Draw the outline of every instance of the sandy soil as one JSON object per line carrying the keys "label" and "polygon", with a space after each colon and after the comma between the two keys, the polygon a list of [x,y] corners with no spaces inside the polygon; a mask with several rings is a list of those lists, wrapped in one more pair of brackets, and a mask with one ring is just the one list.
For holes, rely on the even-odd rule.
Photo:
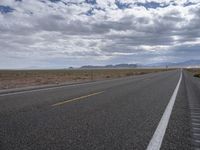
{"label": "sandy soil", "polygon": [[115,78],[129,76],[139,75],[154,72],[165,71],[165,69],[103,69],[99,70],[0,70],[0,90],[4,89],[8,89],[24,87],[40,85],[55,84],[59,84],[68,82],[87,81],[92,80],[96,80],[110,78]]}

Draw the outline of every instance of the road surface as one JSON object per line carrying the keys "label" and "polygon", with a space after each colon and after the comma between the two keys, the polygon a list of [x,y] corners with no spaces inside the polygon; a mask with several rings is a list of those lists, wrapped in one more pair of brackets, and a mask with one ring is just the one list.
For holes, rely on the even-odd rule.
{"label": "road surface", "polygon": [[193,78],[191,74],[185,71],[177,70],[148,74],[139,76],[116,79],[80,84],[24,91],[0,94],[0,149],[3,150],[129,150],[172,149],[183,150],[198,149],[200,145],[200,79]]}

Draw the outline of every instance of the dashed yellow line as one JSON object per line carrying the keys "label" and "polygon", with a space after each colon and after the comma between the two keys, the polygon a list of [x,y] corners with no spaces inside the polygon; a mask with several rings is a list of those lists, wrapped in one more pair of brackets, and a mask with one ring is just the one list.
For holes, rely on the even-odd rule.
{"label": "dashed yellow line", "polygon": [[53,104],[52,106],[57,106],[65,104],[71,102],[75,101],[86,98],[100,94],[104,92],[105,91],[100,91],[102,92],[98,92],[87,95],[75,98],[67,100]]}

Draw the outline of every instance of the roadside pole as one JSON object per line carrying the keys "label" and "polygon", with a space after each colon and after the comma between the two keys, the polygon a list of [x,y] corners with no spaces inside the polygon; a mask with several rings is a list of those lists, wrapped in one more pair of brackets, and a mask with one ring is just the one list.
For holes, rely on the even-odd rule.
{"label": "roadside pole", "polygon": [[93,75],[94,77],[93,72],[92,68],[90,72],[91,76],[91,80],[95,79],[94,78]]}

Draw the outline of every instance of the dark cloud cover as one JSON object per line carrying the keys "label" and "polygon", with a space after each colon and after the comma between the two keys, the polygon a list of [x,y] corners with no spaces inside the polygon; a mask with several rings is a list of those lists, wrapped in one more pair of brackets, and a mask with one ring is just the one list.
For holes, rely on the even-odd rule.
{"label": "dark cloud cover", "polygon": [[170,61],[183,61],[191,59],[200,59],[200,52],[199,48],[200,42],[200,3],[196,0],[186,0],[180,1],[166,0],[162,1],[156,0],[137,0],[133,1],[129,0],[54,0],[31,0],[27,1],[17,0],[6,0],[0,2],[0,68],[11,68],[48,67],[59,67],[61,68],[70,66],[111,64],[124,63],[143,63],[144,58],[146,62],[152,63]]}

